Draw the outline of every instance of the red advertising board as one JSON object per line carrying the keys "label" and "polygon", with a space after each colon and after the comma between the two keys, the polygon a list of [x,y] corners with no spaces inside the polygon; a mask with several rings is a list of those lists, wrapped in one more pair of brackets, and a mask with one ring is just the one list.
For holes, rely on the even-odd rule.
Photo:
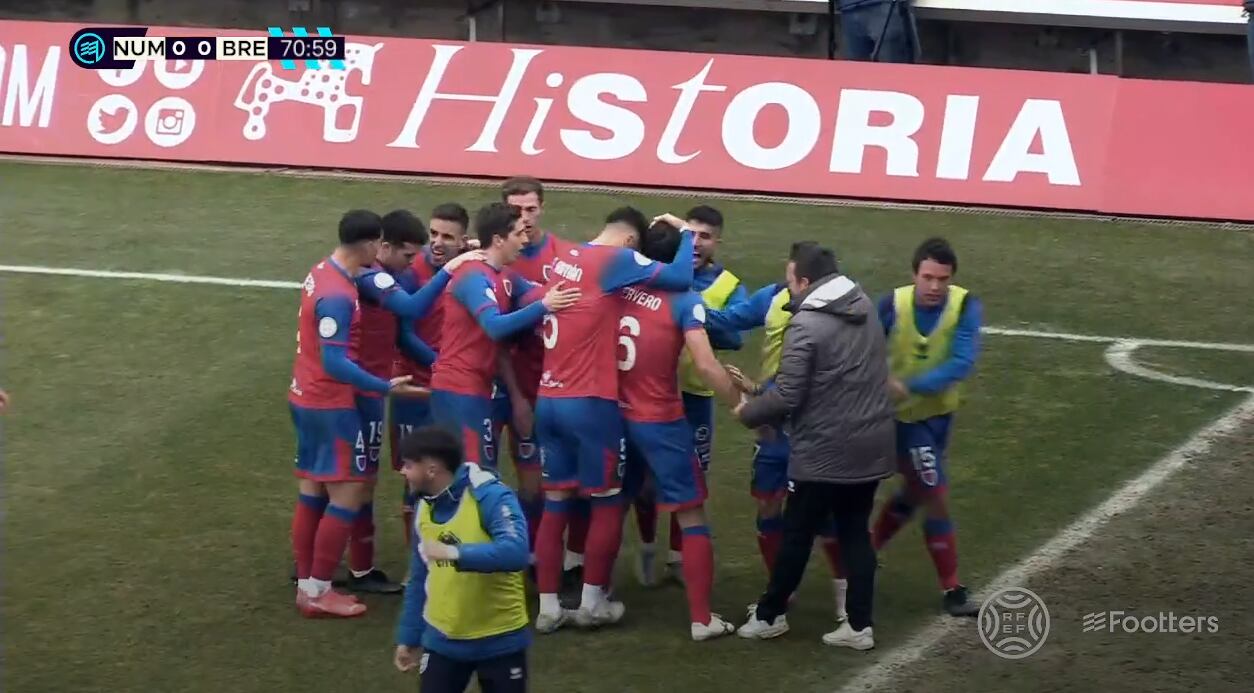
{"label": "red advertising board", "polygon": [[[545,179],[1076,210],[1121,214],[1254,220],[1253,127],[1254,89],[1244,86],[1126,80],[1103,76],[682,53],[349,36],[346,70],[284,69],[276,62],[140,62],[130,71],[91,71],[71,63],[66,44],[80,24],[0,22],[0,152],[281,165],[497,177],[526,172]],[[149,36],[247,35],[251,32],[153,27]]]}

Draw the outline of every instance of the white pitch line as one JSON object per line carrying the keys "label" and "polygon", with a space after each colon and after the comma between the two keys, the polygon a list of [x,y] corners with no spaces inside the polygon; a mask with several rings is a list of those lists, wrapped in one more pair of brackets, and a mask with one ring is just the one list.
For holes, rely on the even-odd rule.
{"label": "white pitch line", "polygon": [[193,284],[203,284],[248,287],[295,289],[300,287],[300,282],[232,278],[164,273],[147,273],[33,266],[0,265],[0,272],[30,274],[137,280]]}
{"label": "white pitch line", "polygon": [[1114,343],[1105,350],[1104,356],[1108,364],[1116,370],[1135,376],[1151,380],[1196,388],[1222,391],[1254,393],[1254,387],[1233,385],[1207,380],[1164,373],[1136,362],[1132,353],[1143,344],[1137,341],[1126,340]]}
{"label": "white pitch line", "polygon": [[[1026,586],[1032,578],[1054,567],[1064,556],[1089,539],[1114,517],[1133,508],[1151,492],[1198,456],[1207,453],[1216,442],[1254,419],[1254,397],[1250,397],[1211,423],[1202,428],[1180,446],[1158,460],[1141,474],[1125,484],[1106,500],[1066,527],[1035,551],[994,578],[982,591],[991,595],[1001,589]],[[841,687],[838,692],[877,690],[888,687],[906,667],[920,659],[943,638],[963,629],[972,627],[973,620],[940,616],[901,645],[893,649]]]}
{"label": "white pitch line", "polygon": [[[151,273],[21,265],[0,265],[0,272],[26,274],[66,276],[228,286],[292,289],[301,287],[300,282],[207,276],[172,273]],[[1140,346],[1170,347],[1254,353],[1254,345],[1234,343],[1202,342],[1130,337],[1118,337],[1014,328],[989,327],[981,328],[983,333],[995,335],[1050,339],[1074,342],[1103,343],[1134,342]]]}

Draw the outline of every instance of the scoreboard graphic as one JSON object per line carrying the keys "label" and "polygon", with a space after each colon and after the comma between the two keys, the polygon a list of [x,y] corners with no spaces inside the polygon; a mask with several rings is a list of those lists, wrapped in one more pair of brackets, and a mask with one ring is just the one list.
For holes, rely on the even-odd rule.
{"label": "scoreboard graphic", "polygon": [[329,27],[316,27],[313,35],[304,27],[292,27],[290,33],[277,26],[267,28],[269,36],[181,36],[175,37],[149,36],[147,27],[113,27],[87,28],[77,31],[69,41],[69,53],[74,63],[83,68],[98,70],[132,68],[137,61],[166,60],[203,60],[278,61],[283,70],[295,70],[299,61],[308,69],[345,69],[345,37],[334,35]]}

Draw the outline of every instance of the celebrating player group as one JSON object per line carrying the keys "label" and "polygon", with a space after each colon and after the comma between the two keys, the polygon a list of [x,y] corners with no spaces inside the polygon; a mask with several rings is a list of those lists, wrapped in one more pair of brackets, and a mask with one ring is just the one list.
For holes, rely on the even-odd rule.
{"label": "celebrating player group", "polygon": [[[589,243],[563,239],[543,229],[544,189],[538,180],[519,176],[503,183],[500,200],[470,213],[456,202],[436,206],[425,224],[409,212],[350,211],[340,221],[338,247],[312,268],[303,282],[295,363],[288,398],[297,441],[298,494],[292,525],[297,608],[308,617],[354,617],[368,609],[351,592],[405,592],[397,667],[415,667],[418,648],[448,660],[421,666],[447,679],[449,691],[480,662],[479,681],[510,680],[518,662],[497,671],[486,663],[526,649],[529,633],[613,625],[623,618],[626,607],[612,597],[611,578],[631,509],[642,540],[632,565],[644,585],[669,577],[685,585],[692,640],[703,641],[735,632],[731,624],[710,610],[715,558],[704,508],[714,432],[715,399],[734,409],[750,394],[771,386],[795,300],[787,286],[772,284],[751,293],[716,259],[725,220],[709,205],[651,218],[628,206],[613,211]],[[890,295],[879,305],[893,376],[887,384],[898,403],[898,454],[904,489],[884,507],[871,533],[877,549],[922,505],[927,548],[937,567],[944,609],[957,616],[976,613],[958,579],[953,527],[948,515],[944,452],[961,382],[971,372],[978,350],[980,303],[950,280],[958,262],[944,240],[930,239],[913,258],[915,281]],[[374,566],[374,493],[386,425],[392,466],[407,479],[401,514],[414,551],[406,588]],[[769,571],[780,544],[789,452],[787,425],[758,432],[750,491],[757,504],[759,548]],[[760,383],[719,362],[715,350],[739,350],[746,331],[765,327]],[[844,619],[845,581],[834,531],[821,541],[833,572],[837,619]],[[527,623],[523,584],[528,569],[540,601],[535,623]],[[669,514],[669,547],[662,562],[656,546],[659,512]],[[507,488],[496,473],[507,449],[516,470],[517,489]],[[347,593],[331,584],[347,551]]]}

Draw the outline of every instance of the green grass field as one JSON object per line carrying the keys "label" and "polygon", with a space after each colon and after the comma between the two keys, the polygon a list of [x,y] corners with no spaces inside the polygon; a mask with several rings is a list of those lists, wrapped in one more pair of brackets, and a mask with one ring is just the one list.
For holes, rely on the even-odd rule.
{"label": "green grass field", "polygon": [[[391,636],[399,599],[369,599],[370,614],[354,622],[307,622],[294,613],[288,576],[293,444],[286,404],[297,300],[295,291],[76,277],[4,274],[6,380],[15,404],[5,423],[6,557],[3,612],[6,679],[11,691],[413,691],[418,684],[390,668]],[[780,278],[789,243],[808,237],[835,246],[845,271],[877,294],[909,280],[909,252],[926,235],[945,234],[960,251],[959,281],[982,297],[990,325],[1057,332],[1254,344],[1254,321],[1249,319],[1254,235],[1197,227],[718,201],[729,221],[721,258],[752,287]],[[1185,387],[1121,374],[1103,360],[1104,343],[989,335],[951,450],[951,478],[964,581],[974,589],[1119,485],[1237,402],[1239,394]],[[491,188],[178,171],[147,171],[4,163],[0,165],[0,207],[6,214],[0,263],[297,281],[331,246],[338,214],[351,207],[425,211],[451,199],[472,207],[494,198]],[[826,649],[817,638],[832,626],[827,568],[817,559],[790,619],[794,631],[780,641],[690,643],[681,589],[642,590],[620,561],[619,589],[629,611],[621,628],[590,634],[566,631],[538,641],[532,652],[533,690],[550,691],[832,690],[847,673],[878,656]],[[764,585],[748,495],[750,436],[724,416],[717,429],[710,504],[718,562],[715,609],[737,622]],[[935,614],[939,595],[916,525],[885,551],[877,591],[876,636],[882,653]],[[547,199],[545,225],[565,237],[588,237],[609,208],[630,202],[650,213],[685,210],[695,199],[554,192]],[[1162,372],[1254,385],[1250,354],[1146,347],[1139,356]],[[379,490],[380,566],[399,576],[405,560],[393,502],[400,482],[389,475]],[[731,361],[754,364],[757,338]]]}

